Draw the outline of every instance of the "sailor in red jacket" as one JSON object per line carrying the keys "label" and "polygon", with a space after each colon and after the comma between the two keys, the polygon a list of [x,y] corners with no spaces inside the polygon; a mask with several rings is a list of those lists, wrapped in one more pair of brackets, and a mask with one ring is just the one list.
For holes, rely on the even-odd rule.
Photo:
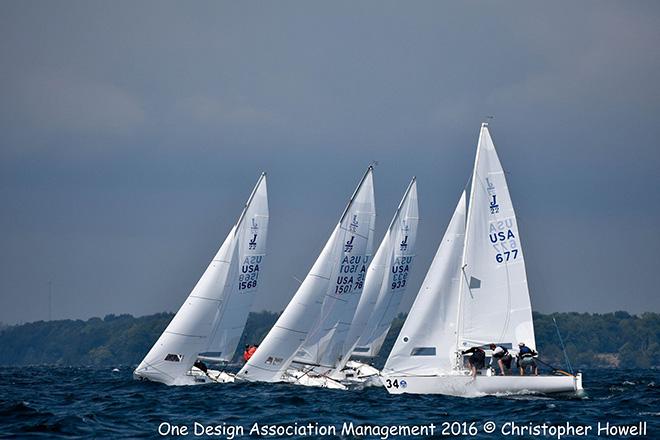
{"label": "sailor in red jacket", "polygon": [[243,360],[246,362],[250,359],[255,352],[258,346],[259,345],[247,345],[246,343],[245,348],[243,355]]}

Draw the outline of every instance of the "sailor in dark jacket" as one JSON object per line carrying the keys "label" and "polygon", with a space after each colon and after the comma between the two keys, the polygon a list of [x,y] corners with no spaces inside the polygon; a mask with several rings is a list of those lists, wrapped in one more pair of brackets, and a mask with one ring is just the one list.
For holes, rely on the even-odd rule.
{"label": "sailor in dark jacket", "polygon": [[468,362],[471,370],[472,377],[476,379],[477,370],[485,368],[485,351],[480,347],[473,347],[467,350],[461,352],[464,354],[470,354],[472,355],[468,358]]}
{"label": "sailor in dark jacket", "polygon": [[524,375],[528,367],[532,370],[535,375],[538,375],[538,368],[534,358],[538,353],[525,345],[525,343],[521,342],[519,344],[519,353],[517,359],[520,375]]}

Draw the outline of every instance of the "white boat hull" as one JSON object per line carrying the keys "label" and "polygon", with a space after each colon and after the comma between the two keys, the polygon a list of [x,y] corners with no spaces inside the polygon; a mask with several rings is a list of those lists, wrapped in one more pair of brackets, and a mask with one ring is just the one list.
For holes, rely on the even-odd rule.
{"label": "white boat hull", "polygon": [[390,394],[439,394],[464,397],[476,397],[488,395],[533,394],[568,393],[579,393],[583,390],[581,372],[574,376],[493,376],[481,375],[474,378],[468,375],[459,375],[411,376],[403,374],[389,374],[381,373],[381,380],[383,385]]}
{"label": "white boat hull", "polygon": [[235,381],[235,375],[224,371],[214,370],[210,369],[205,373],[195,367],[193,367],[186,375],[177,378],[173,381],[168,381],[164,380],[164,376],[160,376],[156,374],[146,374],[134,373],[134,378],[138,380],[145,380],[155,382],[159,382],[174,386],[182,386],[199,385],[211,383],[230,383]]}
{"label": "white boat hull", "polygon": [[332,378],[338,380],[345,385],[350,387],[363,386],[383,386],[379,378],[380,372],[379,370],[372,366],[361,362],[352,360],[347,363],[344,369],[332,375]]}
{"label": "white boat hull", "polygon": [[284,381],[292,384],[306,386],[334,389],[339,389],[344,390],[349,389],[339,381],[326,376],[317,375],[312,372],[305,372],[294,369],[288,369],[283,378]]}
{"label": "white boat hull", "polygon": [[[208,369],[206,373],[203,372],[194,367],[191,371],[191,374],[195,380],[199,383],[231,383],[235,382],[235,376],[234,374],[223,371]],[[200,382],[201,379],[205,382]]]}
{"label": "white boat hull", "polygon": [[320,374],[313,371],[303,371],[296,369],[289,369],[283,377],[286,382],[298,385],[345,390],[370,386],[382,386],[379,377],[379,370],[367,364],[356,361],[349,361],[341,371],[332,371],[325,374]]}

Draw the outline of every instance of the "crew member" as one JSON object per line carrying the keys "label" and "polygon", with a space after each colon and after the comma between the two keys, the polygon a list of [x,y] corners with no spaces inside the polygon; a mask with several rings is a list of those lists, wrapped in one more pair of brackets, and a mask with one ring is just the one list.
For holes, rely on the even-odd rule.
{"label": "crew member", "polygon": [[207,373],[208,369],[206,365],[199,359],[195,361],[196,362],[192,365],[195,367],[202,371],[202,372]]}
{"label": "crew member", "polygon": [[492,352],[491,366],[496,360],[500,370],[500,375],[506,375],[510,370],[512,361],[512,357],[507,348],[492,343],[489,346]]}
{"label": "crew member", "polygon": [[530,368],[534,375],[538,375],[538,368],[534,358],[538,353],[530,348],[526,346],[524,342],[519,342],[519,351],[517,359],[520,375],[525,375],[527,368]]}
{"label": "crew member", "polygon": [[464,354],[472,354],[468,357],[468,361],[471,371],[472,378],[476,378],[477,370],[485,368],[485,352],[482,348],[478,347],[473,347],[467,350],[461,352]]}
{"label": "crew member", "polygon": [[243,360],[246,362],[252,357],[256,350],[258,346],[259,345],[251,345],[245,344],[245,349],[243,355]]}

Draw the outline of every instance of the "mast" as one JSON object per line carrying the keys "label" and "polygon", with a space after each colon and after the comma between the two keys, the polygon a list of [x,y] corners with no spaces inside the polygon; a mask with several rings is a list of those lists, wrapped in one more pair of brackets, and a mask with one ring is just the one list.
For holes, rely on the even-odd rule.
{"label": "mast", "polygon": [[488,123],[484,122],[481,127],[473,169],[470,194],[469,199],[467,212],[465,233],[459,278],[459,293],[457,309],[456,330],[456,366],[458,370],[461,367],[459,351],[460,338],[462,331],[462,306],[464,290],[464,285],[467,281],[465,273],[467,254],[467,242],[469,234],[469,227],[472,214],[472,210],[476,185],[475,186],[477,170],[481,149],[483,130],[487,130]]}

